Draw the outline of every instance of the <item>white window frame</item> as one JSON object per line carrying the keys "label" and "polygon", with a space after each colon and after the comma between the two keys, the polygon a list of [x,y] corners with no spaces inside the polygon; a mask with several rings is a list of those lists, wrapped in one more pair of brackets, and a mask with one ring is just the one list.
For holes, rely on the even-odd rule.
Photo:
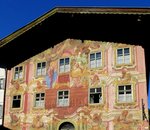
{"label": "white window frame", "polygon": [[18,66],[14,68],[14,80],[23,79],[23,66]]}
{"label": "white window frame", "polygon": [[[21,95],[13,95],[12,100],[12,108],[14,109],[21,108],[22,95],[21,97]],[[19,107],[13,107],[14,105],[15,100],[16,101],[20,101],[20,103]],[[13,98],[16,97],[15,99]]]}
{"label": "white window frame", "polygon": [[[93,88],[89,88],[89,104],[102,104],[103,102],[103,91],[102,87],[95,87]],[[98,96],[99,96],[98,102],[95,103],[94,100],[94,96],[92,99],[92,95],[96,95],[99,94]],[[91,89],[94,89],[94,92],[91,92]],[[100,92],[98,92],[98,89],[100,89]]]}
{"label": "white window frame", "polygon": [[[60,107],[65,107],[69,106],[69,97],[70,91],[68,90],[59,90],[57,93],[57,106]],[[61,92],[62,92],[62,96],[58,94]],[[68,95],[65,95],[65,92],[68,92]],[[60,99],[61,96],[62,99]],[[66,99],[66,97],[67,97],[67,98]]]}
{"label": "white window frame", "polygon": [[[65,73],[70,71],[70,58],[68,57],[64,58],[59,59],[59,72],[61,73]],[[69,63],[66,63],[66,60],[69,59]],[[61,60],[63,60],[63,63],[61,63]],[[61,66],[61,64],[62,64],[62,65]]]}
{"label": "white window frame", "polygon": [[[44,60],[43,62],[38,62],[36,65],[36,76],[42,76],[46,75],[46,63],[47,64]],[[45,65],[43,65],[44,63]]]}
{"label": "white window frame", "polygon": [[0,78],[0,89],[4,89],[5,83],[5,78]]}
{"label": "white window frame", "polygon": [[[97,51],[99,52],[91,52],[89,55],[89,65],[91,69],[98,68],[102,67],[103,63],[102,62],[102,51]],[[97,57],[98,53],[100,53],[100,57]],[[91,55],[94,55],[93,59],[92,57],[91,59]]]}
{"label": "white window frame", "polygon": [[[120,103],[128,103],[133,102],[133,89],[132,85],[120,85],[117,87],[118,92],[117,93],[117,102]],[[124,88],[121,90],[118,88],[120,87]],[[132,89],[127,89],[128,86]]]}
{"label": "white window frame", "polygon": [[[45,94],[44,92],[42,93],[35,93],[35,98],[34,96],[35,100],[34,103],[34,107],[39,108],[44,108],[45,104]],[[39,97],[36,96],[39,95]],[[44,95],[42,95],[43,93]],[[37,99],[38,99],[38,100],[37,101]]]}
{"label": "white window frame", "polygon": [[[127,47],[123,48],[117,48],[116,51],[116,61],[117,65],[126,64],[130,64],[131,62],[131,48],[130,47]],[[129,52],[127,53],[125,53],[125,49],[129,49]],[[122,52],[122,54],[119,54],[118,51],[121,50]]]}

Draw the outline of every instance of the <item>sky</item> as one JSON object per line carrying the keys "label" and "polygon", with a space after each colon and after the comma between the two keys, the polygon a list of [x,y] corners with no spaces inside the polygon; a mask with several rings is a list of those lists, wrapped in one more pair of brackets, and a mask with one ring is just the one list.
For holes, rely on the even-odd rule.
{"label": "sky", "polygon": [[[48,12],[56,7],[114,7],[133,8],[150,8],[150,0],[0,0],[0,40],[6,37],[12,33],[23,27],[34,20]],[[149,103],[149,109],[150,107],[150,95],[148,99]]]}
{"label": "sky", "polygon": [[13,32],[26,25],[32,21],[36,19],[40,16],[46,13],[52,9],[56,7],[67,6],[76,6],[85,7],[89,6],[100,7],[130,7],[145,8],[150,7],[150,0],[0,0],[0,39],[2,39],[7,36]]}

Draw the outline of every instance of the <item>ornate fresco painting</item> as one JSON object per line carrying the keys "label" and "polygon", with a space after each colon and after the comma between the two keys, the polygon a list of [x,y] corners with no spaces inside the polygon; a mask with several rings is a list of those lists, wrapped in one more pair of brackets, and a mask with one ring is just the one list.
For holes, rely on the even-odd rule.
{"label": "ornate fresco painting", "polygon": [[[50,48],[21,63],[17,66],[8,71],[6,94],[5,113],[4,125],[10,129],[21,130],[63,130],[67,129],[72,130],[144,130],[148,128],[147,116],[148,116],[147,103],[146,77],[145,72],[144,49],[140,46],[130,45],[118,43],[85,40],[84,41],[73,39],[68,39],[56,45],[52,48]],[[142,99],[144,102],[145,108],[143,111],[141,104]],[[143,114],[146,115],[144,119],[142,119]]]}

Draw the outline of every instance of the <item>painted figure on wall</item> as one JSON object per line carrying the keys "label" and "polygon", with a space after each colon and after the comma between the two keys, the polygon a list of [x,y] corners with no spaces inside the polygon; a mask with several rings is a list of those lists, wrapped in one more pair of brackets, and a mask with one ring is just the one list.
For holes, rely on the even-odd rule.
{"label": "painted figure on wall", "polygon": [[81,48],[83,48],[83,46],[80,46],[80,49],[75,49],[74,55],[72,56],[71,63],[71,68],[72,66],[71,72],[72,82],[71,86],[74,87],[87,86],[88,84],[86,83],[85,85],[85,79],[87,82],[87,72],[88,74],[87,69],[88,71],[87,66],[87,54],[86,56],[85,52],[83,52]]}
{"label": "painted figure on wall", "polygon": [[121,114],[114,119],[115,126],[115,130],[136,130],[138,127],[138,121],[133,119],[133,115],[128,112],[130,111],[126,110],[123,110]]}
{"label": "painted figure on wall", "polygon": [[49,88],[53,88],[55,85],[57,78],[57,74],[58,76],[57,71],[57,62],[54,61],[50,63],[47,73],[46,78],[46,84],[48,87]]}

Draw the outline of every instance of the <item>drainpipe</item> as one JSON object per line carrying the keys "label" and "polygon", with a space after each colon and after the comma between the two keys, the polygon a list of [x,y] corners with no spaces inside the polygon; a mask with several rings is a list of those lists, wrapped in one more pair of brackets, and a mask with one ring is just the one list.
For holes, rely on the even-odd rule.
{"label": "drainpipe", "polygon": [[4,126],[4,122],[5,108],[5,101],[6,93],[7,79],[7,68],[3,68],[5,69],[5,80],[4,91],[3,104],[3,110],[2,123],[3,128]]}

